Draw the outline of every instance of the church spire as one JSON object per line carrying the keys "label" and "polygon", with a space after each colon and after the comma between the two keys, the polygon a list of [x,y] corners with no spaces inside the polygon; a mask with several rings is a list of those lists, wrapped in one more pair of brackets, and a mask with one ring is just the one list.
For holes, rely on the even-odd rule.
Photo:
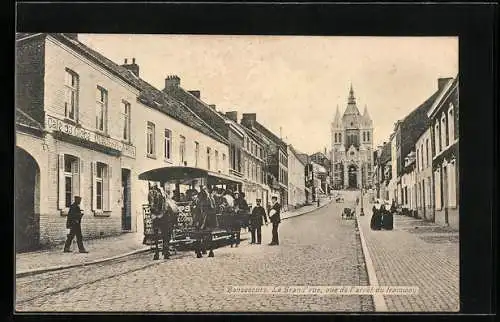
{"label": "church spire", "polygon": [[349,93],[348,102],[347,107],[343,115],[350,114],[360,115],[359,111],[356,105],[356,100],[354,94],[353,88],[351,82]]}
{"label": "church spire", "polygon": [[350,88],[348,100],[348,104],[356,104],[355,97],[354,98],[354,93],[352,85],[352,82],[350,85]]}
{"label": "church spire", "polygon": [[337,103],[336,110],[336,111],[334,119],[334,123],[337,124],[337,123],[340,119],[339,105]]}

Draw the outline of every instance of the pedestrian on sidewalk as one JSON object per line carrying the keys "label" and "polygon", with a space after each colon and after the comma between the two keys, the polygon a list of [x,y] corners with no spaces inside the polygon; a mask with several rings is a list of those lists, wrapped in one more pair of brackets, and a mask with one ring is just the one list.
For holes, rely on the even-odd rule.
{"label": "pedestrian on sidewalk", "polygon": [[80,253],[88,253],[83,244],[82,238],[81,225],[81,220],[84,212],[80,209],[81,197],[75,195],[74,199],[74,203],[70,205],[69,211],[67,217],[67,221],[66,226],[70,231],[67,237],[64,248],[64,252],[67,253],[71,252],[70,248],[74,237],[76,236],[77,243]]}
{"label": "pedestrian on sidewalk", "polygon": [[273,204],[269,213],[270,220],[273,226],[272,229],[272,240],[270,244],[268,244],[272,246],[275,245],[279,245],[278,228],[278,227],[280,223],[280,216],[281,206],[278,202],[276,196],[273,196],[272,199]]}
{"label": "pedestrian on sidewalk", "polygon": [[[261,244],[261,229],[264,221],[267,227],[268,222],[266,213],[265,209],[261,205],[261,199],[256,199],[256,205],[253,209],[250,218],[251,240],[251,244]],[[257,233],[257,240],[255,237]]]}

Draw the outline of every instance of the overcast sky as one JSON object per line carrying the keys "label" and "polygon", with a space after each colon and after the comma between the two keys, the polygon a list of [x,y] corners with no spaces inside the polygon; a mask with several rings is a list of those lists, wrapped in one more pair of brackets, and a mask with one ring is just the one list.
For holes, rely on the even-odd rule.
{"label": "overcast sky", "polygon": [[158,35],[111,35],[79,34],[79,40],[119,64],[123,64],[124,58],[135,58],[142,78],[159,89],[164,88],[164,80],[167,75],[178,75],[181,79],[181,86],[187,90],[200,90],[202,100],[209,104],[215,104],[223,112],[236,110],[240,119],[242,113],[257,113],[257,120],[279,136],[281,126],[283,138],[301,152],[312,153],[328,148],[331,144],[330,125],[338,104],[341,114],[346,109],[349,87],[352,82],[360,113],[367,107],[374,124],[374,138],[375,146],[387,140],[392,131],[394,122],[408,114],[437,90],[437,77],[455,77],[458,72],[458,37],[354,37],[266,36]]}

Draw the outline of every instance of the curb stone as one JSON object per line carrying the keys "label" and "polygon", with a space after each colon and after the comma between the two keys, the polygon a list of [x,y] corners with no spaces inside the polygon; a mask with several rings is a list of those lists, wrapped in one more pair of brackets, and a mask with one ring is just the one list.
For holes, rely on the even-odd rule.
{"label": "curb stone", "polygon": [[[71,268],[88,266],[101,263],[106,262],[125,257],[132,255],[149,251],[150,247],[148,246],[129,252],[122,254],[104,258],[99,259],[88,262],[73,264],[61,265],[43,268],[39,268],[16,272],[16,278],[19,278],[36,275],[48,272],[57,271]],[[291,218],[301,216],[322,208],[331,203],[332,201],[326,203],[308,211],[280,219],[285,220]],[[243,235],[249,235],[250,233],[248,230],[240,234]]]}
{"label": "curb stone", "polygon": [[61,265],[43,268],[32,269],[19,272],[16,272],[16,278],[18,278],[36,275],[48,272],[57,271],[77,267],[82,267],[105,262],[136,254],[146,252],[150,250],[150,246],[144,247],[133,251],[122,254],[104,258],[93,260],[93,261],[74,264]]}
{"label": "curb stone", "polygon": [[[365,265],[368,275],[369,285],[375,287],[379,286],[375,270],[364,236],[363,230],[361,225],[359,216],[356,215],[357,232],[359,233],[359,237],[361,241],[362,250],[364,257]],[[374,306],[376,312],[387,312],[388,310],[383,294],[373,294],[372,297]]]}

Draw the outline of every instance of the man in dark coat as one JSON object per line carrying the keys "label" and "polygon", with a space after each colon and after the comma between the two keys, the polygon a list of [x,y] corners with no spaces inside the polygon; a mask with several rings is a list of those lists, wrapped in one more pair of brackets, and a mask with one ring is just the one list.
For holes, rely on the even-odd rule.
{"label": "man in dark coat", "polygon": [[74,203],[70,205],[69,211],[67,217],[67,221],[66,226],[70,231],[67,237],[64,248],[64,252],[67,253],[71,252],[70,248],[74,237],[76,236],[78,248],[80,253],[88,253],[83,244],[82,238],[81,225],[81,221],[83,214],[82,210],[80,209],[81,197],[75,195],[74,199]]}
{"label": "man in dark coat", "polygon": [[270,219],[271,222],[273,226],[272,229],[272,240],[270,244],[268,244],[272,246],[275,245],[279,245],[278,228],[279,225],[281,221],[280,218],[280,213],[281,207],[277,200],[277,196],[273,196],[272,199],[273,204],[269,213]]}
{"label": "man in dark coat", "polygon": [[[256,205],[253,209],[250,218],[251,240],[251,244],[261,244],[261,228],[264,222],[267,226],[268,222],[267,217],[265,209],[261,205],[261,199],[256,199]],[[257,243],[255,236],[257,232]]]}

